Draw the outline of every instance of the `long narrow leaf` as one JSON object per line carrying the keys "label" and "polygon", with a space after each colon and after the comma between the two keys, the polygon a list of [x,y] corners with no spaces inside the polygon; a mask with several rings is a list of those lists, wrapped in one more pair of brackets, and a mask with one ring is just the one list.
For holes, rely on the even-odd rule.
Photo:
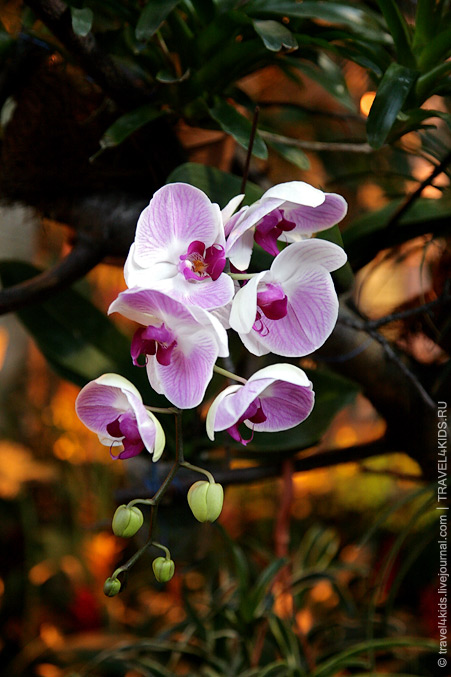
{"label": "long narrow leaf", "polygon": [[414,84],[417,76],[417,72],[397,63],[392,63],[385,73],[378,88],[376,96],[368,116],[367,125],[367,134],[369,143],[375,148],[379,148],[384,144],[397,117],[402,108],[404,103]]}

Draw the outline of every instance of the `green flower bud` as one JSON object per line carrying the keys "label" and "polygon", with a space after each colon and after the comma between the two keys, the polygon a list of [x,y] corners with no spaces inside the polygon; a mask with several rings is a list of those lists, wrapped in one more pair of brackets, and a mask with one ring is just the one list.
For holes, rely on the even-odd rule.
{"label": "green flower bud", "polygon": [[136,507],[128,507],[125,505],[121,505],[116,509],[112,522],[112,529],[115,535],[127,538],[134,536],[143,524],[144,519],[141,510]]}
{"label": "green flower bud", "polygon": [[167,557],[159,556],[152,562],[152,566],[156,580],[159,582],[163,583],[167,582],[172,579],[175,569],[175,565],[173,560]]}
{"label": "green flower bud", "polygon": [[218,518],[222,510],[223,504],[223,488],[220,484],[202,480],[194,483],[189,489],[187,497],[189,505],[195,518],[201,522],[213,522]]}
{"label": "green flower bud", "polygon": [[121,588],[121,582],[116,578],[110,577],[105,580],[103,591],[105,595],[109,597],[113,597],[119,593]]}

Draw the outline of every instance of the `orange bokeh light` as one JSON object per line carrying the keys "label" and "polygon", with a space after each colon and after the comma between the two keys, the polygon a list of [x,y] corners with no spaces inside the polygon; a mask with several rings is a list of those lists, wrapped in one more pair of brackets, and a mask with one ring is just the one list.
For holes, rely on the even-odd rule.
{"label": "orange bokeh light", "polygon": [[376,92],[372,91],[368,91],[361,97],[360,102],[360,110],[363,115],[367,117],[369,113],[376,95]]}

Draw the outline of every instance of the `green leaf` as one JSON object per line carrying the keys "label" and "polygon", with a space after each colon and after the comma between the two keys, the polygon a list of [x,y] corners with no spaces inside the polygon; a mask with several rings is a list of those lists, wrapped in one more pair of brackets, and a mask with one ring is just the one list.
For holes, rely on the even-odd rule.
{"label": "green leaf", "polygon": [[295,2],[291,0],[251,0],[245,7],[246,12],[251,16],[265,14],[271,14],[293,18],[317,20],[333,24],[343,25],[368,40],[387,43],[390,39],[383,27],[377,15],[362,6],[358,7],[351,3],[305,0],[301,2]]}
{"label": "green leaf", "polygon": [[142,12],[137,23],[135,31],[136,37],[139,40],[145,41],[150,39],[156,32],[172,10],[179,4],[180,0],[149,0]]}
{"label": "green leaf", "polygon": [[144,105],[119,117],[105,132],[100,142],[101,149],[104,149],[119,145],[121,143],[134,132],[148,123],[164,114],[162,111],[151,104],[144,104]]}
{"label": "green leaf", "polygon": [[293,51],[298,49],[298,44],[296,39],[289,29],[279,22],[271,20],[254,20],[253,25],[256,32],[261,37],[266,48],[271,51],[278,52],[282,50]]}
{"label": "green leaf", "polygon": [[91,31],[94,16],[92,10],[86,7],[79,9],[72,7],[70,7],[71,13],[72,27],[75,34],[84,37]]}
{"label": "green leaf", "polygon": [[391,649],[396,649],[404,647],[419,650],[437,651],[438,643],[430,640],[419,637],[407,637],[403,638],[388,638],[368,640],[360,643],[333,656],[317,666],[311,677],[332,677],[349,665],[354,656],[371,651],[387,651]]}
{"label": "green leaf", "polygon": [[319,52],[316,64],[295,58],[286,57],[285,61],[299,70],[320,85],[344,106],[348,109],[354,112],[356,108],[355,103],[349,93],[343,74],[342,70],[325,52]]}
{"label": "green leaf", "polygon": [[[229,104],[224,100],[216,96],[215,105],[208,110],[211,116],[220,126],[225,132],[229,134],[242,146],[247,150],[249,146],[250,136],[251,138],[252,123],[245,117],[233,106]],[[262,159],[267,159],[268,155],[267,147],[262,139],[258,134],[255,135],[252,152],[255,156]]]}
{"label": "green leaf", "polygon": [[381,10],[394,41],[399,63],[405,66],[414,68],[416,62],[411,47],[411,37],[409,28],[399,8],[397,3],[392,0],[377,0],[379,6]]}
{"label": "green leaf", "polygon": [[[56,294],[49,300],[41,304],[33,304],[17,312],[18,316],[55,372],[64,378],[80,386],[106,372],[116,372],[133,382],[138,388],[148,393],[152,402],[146,397],[148,404],[165,404],[165,399],[155,395],[149,387],[143,370],[133,367],[130,357],[130,340],[119,331],[103,312],[99,310],[81,294],[72,289],[67,289]],[[20,261],[1,261],[0,266],[0,276],[5,287],[17,284],[33,277],[42,271],[31,265]]]}
{"label": "green leaf", "polygon": [[190,77],[190,69],[188,69],[180,76],[176,75],[168,69],[162,69],[156,74],[155,79],[159,82],[166,84],[171,84],[178,83],[182,82],[186,80]]}
{"label": "green leaf", "polygon": [[[185,163],[176,168],[167,179],[167,183],[183,182],[188,183],[197,187],[204,191],[209,197],[211,201],[219,204],[221,208],[225,207],[231,198],[241,193],[241,178],[225,172],[216,168],[194,163]],[[245,197],[242,204],[251,204],[260,198],[264,191],[259,186],[248,181],[246,184]]]}
{"label": "green leaf", "polygon": [[308,170],[310,167],[310,162],[306,154],[301,149],[294,146],[291,146],[287,143],[283,143],[279,141],[268,141],[268,145],[272,148],[284,159],[294,165],[303,170]]}
{"label": "green leaf", "polygon": [[240,611],[246,623],[250,622],[261,615],[263,611],[263,604],[267,589],[280,569],[287,564],[286,558],[280,558],[272,561],[260,575],[258,579],[247,595],[243,596]]}
{"label": "green leaf", "polygon": [[368,116],[367,125],[367,132],[368,140],[372,147],[379,148],[384,144],[395,121],[402,108],[404,103],[414,84],[417,77],[417,72],[397,63],[392,63],[386,71],[379,85],[376,96]]}

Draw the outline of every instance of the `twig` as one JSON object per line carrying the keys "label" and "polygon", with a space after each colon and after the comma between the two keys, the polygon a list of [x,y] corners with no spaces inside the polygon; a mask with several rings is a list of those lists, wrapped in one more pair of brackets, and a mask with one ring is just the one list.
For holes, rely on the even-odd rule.
{"label": "twig", "polygon": [[75,281],[81,278],[101,262],[104,257],[104,251],[103,246],[81,238],[68,255],[52,268],[25,282],[0,290],[0,315],[10,312],[17,311],[33,303],[42,303],[56,292],[69,286]]}
{"label": "twig", "polygon": [[263,130],[258,131],[262,137],[267,140],[286,144],[306,150],[317,151],[336,151],[362,153],[368,154],[373,152],[374,149],[367,143],[328,142],[312,141],[308,141],[296,139],[277,134]]}
{"label": "twig", "polygon": [[399,207],[392,215],[384,228],[390,228],[397,223],[398,223],[401,218],[411,207],[414,203],[421,195],[424,189],[432,183],[434,179],[446,169],[451,162],[451,150],[435,168],[431,172],[410,195],[408,195]]}
{"label": "twig", "polygon": [[432,410],[436,409],[436,402],[430,396],[413,372],[406,366],[396,353],[386,338],[374,329],[368,328],[367,321],[359,318],[341,317],[339,322],[358,330],[363,330],[381,345],[385,353],[390,360],[396,363],[398,367],[416,390],[425,404]]}
{"label": "twig", "polygon": [[451,280],[447,280],[441,294],[434,300],[423,304],[414,308],[410,308],[405,310],[396,312],[374,320],[369,319],[365,321],[365,328],[369,330],[374,330],[392,322],[401,320],[424,313],[429,313],[432,309],[445,303],[451,299]]}
{"label": "twig", "polygon": [[256,105],[254,112],[253,120],[252,125],[247,152],[244,168],[240,192],[244,193],[245,191],[249,170],[252,152],[256,134],[260,108]]}

